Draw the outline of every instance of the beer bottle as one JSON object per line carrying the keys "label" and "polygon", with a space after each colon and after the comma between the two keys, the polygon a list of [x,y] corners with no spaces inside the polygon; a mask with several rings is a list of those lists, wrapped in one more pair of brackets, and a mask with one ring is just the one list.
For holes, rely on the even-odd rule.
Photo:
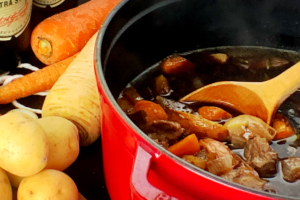
{"label": "beer bottle", "polygon": [[49,17],[53,15],[64,11],[77,6],[77,0],[33,0],[33,1],[32,21],[30,22],[32,27],[34,27],[40,23],[40,22]]}
{"label": "beer bottle", "polygon": [[0,0],[0,69],[8,71],[16,67],[22,58],[26,57],[26,54],[30,48],[30,43],[31,29],[29,25],[32,9],[32,0]]}
{"label": "beer bottle", "polygon": [[50,12],[53,14],[55,14],[66,10],[72,8],[76,6],[77,2],[74,0],[33,0],[33,4],[35,7],[36,5],[35,10],[37,6],[39,8],[43,8],[43,11]]}

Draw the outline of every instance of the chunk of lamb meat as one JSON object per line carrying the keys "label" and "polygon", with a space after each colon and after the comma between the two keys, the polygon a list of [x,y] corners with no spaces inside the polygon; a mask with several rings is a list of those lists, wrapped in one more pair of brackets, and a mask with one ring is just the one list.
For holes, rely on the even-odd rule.
{"label": "chunk of lamb meat", "polygon": [[149,128],[147,124],[147,113],[145,111],[142,110],[129,114],[126,115],[135,123],[137,127],[138,126],[143,132],[147,133]]}
{"label": "chunk of lamb meat", "polygon": [[209,138],[199,140],[201,147],[206,153],[206,157],[207,161],[206,166],[208,171],[226,179],[227,180],[252,188],[259,189],[263,189],[264,185],[265,185],[266,181],[261,179],[256,171],[250,166],[240,157],[232,152],[225,144]]}
{"label": "chunk of lamb meat", "polygon": [[257,171],[261,178],[262,177],[274,177],[277,172],[278,154],[278,153],[273,150],[270,146],[266,138],[263,138],[257,135],[253,138],[249,140],[245,146],[244,151],[244,156],[246,160],[247,163]]}
{"label": "chunk of lamb meat", "polygon": [[287,159],[281,161],[282,170],[283,174],[283,179],[289,182],[293,182],[300,178],[300,158],[297,158],[291,157]]}
{"label": "chunk of lamb meat", "polygon": [[[183,129],[179,123],[178,123],[166,120],[156,120],[148,127],[147,134],[150,138],[154,140],[166,148],[168,147],[170,143],[174,143],[184,132],[184,127]],[[167,146],[166,144],[167,142]]]}
{"label": "chunk of lamb meat", "polygon": [[169,109],[178,110],[176,111],[181,111],[189,113],[194,113],[193,109],[187,105],[183,103],[169,99],[166,98],[161,96],[156,96],[156,103],[158,103],[164,110]]}
{"label": "chunk of lamb meat", "polygon": [[144,132],[152,139],[157,143],[164,147],[164,148],[168,148],[169,147],[169,143],[172,142],[176,141],[184,132],[184,130],[179,123],[166,120],[157,120],[153,121],[153,123],[149,125],[147,123],[147,114],[145,111],[141,110],[134,113],[128,115],[129,118]]}
{"label": "chunk of lamb meat", "polygon": [[233,169],[229,172],[223,175],[220,176],[225,179],[254,189],[258,189],[263,190],[264,187],[267,182],[266,180],[261,179],[256,171],[238,156],[236,154],[236,159],[240,159],[240,165],[237,167]]}

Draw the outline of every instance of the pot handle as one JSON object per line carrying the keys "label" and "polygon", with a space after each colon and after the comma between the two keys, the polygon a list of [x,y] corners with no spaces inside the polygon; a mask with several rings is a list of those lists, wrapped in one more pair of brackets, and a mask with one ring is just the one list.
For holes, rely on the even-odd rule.
{"label": "pot handle", "polygon": [[179,199],[170,196],[153,186],[149,183],[147,178],[148,170],[149,170],[152,156],[141,147],[139,146],[138,145],[136,157],[134,164],[131,180],[132,185],[138,194],[148,200],[177,200]]}

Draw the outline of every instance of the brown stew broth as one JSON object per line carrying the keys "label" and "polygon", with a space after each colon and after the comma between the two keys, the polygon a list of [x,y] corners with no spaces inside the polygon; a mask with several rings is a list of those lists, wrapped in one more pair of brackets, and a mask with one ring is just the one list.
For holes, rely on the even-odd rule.
{"label": "brown stew broth", "polygon": [[[208,84],[220,81],[246,81],[250,82],[265,81],[276,76],[300,60],[300,56],[298,53],[289,51],[257,47],[218,47],[193,51],[181,54],[177,54],[187,59],[196,65],[196,70],[176,76],[166,76],[172,90],[163,97],[177,101],[184,96],[197,89]],[[300,90],[293,94],[279,107],[278,112],[283,113],[291,121],[297,135],[286,139],[272,142],[271,147],[278,153],[279,161],[288,157],[300,157],[300,138],[298,134],[300,130]],[[132,81],[130,83],[144,99],[154,101],[156,94],[153,94],[152,85],[154,78],[163,73],[157,63]],[[265,187],[265,191],[295,197],[300,197],[299,189],[300,185],[300,179],[292,183],[286,182],[282,177],[280,162],[278,162],[278,172],[274,178],[263,178],[269,181]],[[213,64],[205,60],[206,56],[213,53],[223,53],[227,54],[229,58],[225,64]],[[191,102],[187,105],[194,109],[206,104],[200,104],[196,102]],[[240,113],[223,107],[222,108],[235,116]],[[243,155],[243,150],[232,150],[239,155]]]}

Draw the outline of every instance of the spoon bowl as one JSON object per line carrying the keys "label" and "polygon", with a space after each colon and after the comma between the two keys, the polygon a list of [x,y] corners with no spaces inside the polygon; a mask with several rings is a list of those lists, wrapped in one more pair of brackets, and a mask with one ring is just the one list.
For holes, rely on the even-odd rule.
{"label": "spoon bowl", "polygon": [[192,92],[181,99],[181,101],[192,101],[209,103],[213,103],[218,105],[225,106],[238,111],[244,114],[252,115],[260,118],[267,123],[270,124],[274,113],[284,100],[285,100],[299,88],[300,88],[300,61],[276,77],[267,81],[261,82],[245,82],[225,81],[213,83]]}

